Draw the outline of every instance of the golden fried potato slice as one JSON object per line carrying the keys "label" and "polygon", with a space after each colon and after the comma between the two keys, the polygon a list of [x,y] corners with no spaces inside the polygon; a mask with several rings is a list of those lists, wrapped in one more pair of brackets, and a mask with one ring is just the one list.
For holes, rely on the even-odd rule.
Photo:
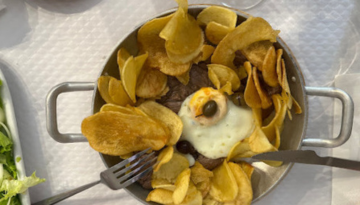
{"label": "golden fried potato slice", "polygon": [[161,151],[157,159],[157,163],[154,168],[153,171],[156,172],[159,170],[162,165],[170,161],[173,155],[174,151],[173,147],[171,146],[169,146],[167,147]]}
{"label": "golden fried potato slice", "polygon": [[278,86],[279,85],[277,73],[276,68],[276,54],[275,49],[272,45],[267,52],[262,66],[262,73],[264,80],[269,86],[274,87]]}
{"label": "golden fried potato slice", "polygon": [[261,100],[261,107],[264,109],[269,108],[272,104],[271,98],[268,95],[261,86],[258,75],[256,66],[255,68],[254,66],[253,71],[253,78],[255,85],[256,89]]}
{"label": "golden fried potato slice", "polygon": [[173,16],[173,14],[160,18],[154,19],[146,23],[139,29],[137,38],[139,43],[139,48],[141,52],[148,52],[149,56],[146,63],[147,67],[160,69],[160,71],[167,75],[176,76],[183,74],[190,69],[191,63],[183,64],[179,64],[171,62],[167,55],[165,47],[165,40],[159,37],[159,34],[161,31]]}
{"label": "golden fried potato slice", "polygon": [[150,68],[150,67],[145,66],[142,70],[139,76],[137,81],[136,92],[136,96],[143,98],[153,98],[159,96],[166,87],[167,85],[167,76],[159,70]]}
{"label": "golden fried potato slice", "polygon": [[199,55],[201,51],[202,47],[204,43],[204,35],[201,29],[196,21],[192,16],[188,14],[186,10],[180,6],[174,15],[166,25],[159,35],[161,38],[165,39],[165,46],[167,54],[170,60],[175,63],[184,64],[189,63]]}
{"label": "golden fried potato slice", "polygon": [[281,100],[281,96],[278,94],[272,96],[273,103],[275,108],[275,115],[271,122],[266,126],[261,128],[263,129],[262,130],[267,137],[270,142],[272,142],[276,137],[276,132],[275,127],[282,127],[286,114],[287,107],[285,103]]}
{"label": "golden fried potato slice", "polygon": [[227,161],[231,161],[232,159],[241,158],[245,158],[250,157],[256,154],[256,153],[251,150],[250,147],[249,142],[249,138],[247,138],[243,140],[238,142],[233,146],[229,152],[228,156],[227,157]]}
{"label": "golden fried potato slice", "polygon": [[255,67],[262,71],[262,68],[265,57],[269,49],[273,44],[273,43],[267,40],[265,41],[261,41],[251,44],[245,48],[241,50],[241,52],[251,63]]}
{"label": "golden fried potato slice", "polygon": [[282,75],[281,78],[282,78],[280,84],[283,89],[290,97],[291,93],[290,95],[290,89],[287,79],[287,75],[285,65],[285,63],[283,59],[281,59],[281,68],[282,72],[281,70]]}
{"label": "golden fried potato slice", "polygon": [[176,76],[176,77],[183,85],[187,85],[189,83],[190,77],[190,68],[188,71],[183,74],[179,76]]}
{"label": "golden fried potato slice", "polygon": [[224,65],[231,68],[235,68],[233,61],[235,57],[234,53],[238,50],[242,50],[248,46],[256,42],[261,41],[268,40],[272,42],[276,42],[276,38],[279,32],[280,31],[273,30],[269,23],[263,19],[259,17],[249,17],[246,21],[242,23],[238,26],[223,39],[216,48],[212,56],[211,61],[214,64],[219,64]]}
{"label": "golden fried potato slice", "polygon": [[143,103],[139,106],[141,110],[151,117],[162,122],[170,131],[170,138],[167,144],[168,145],[170,146],[176,144],[180,137],[182,133],[183,128],[183,124],[179,116],[178,115],[168,108],[160,104],[153,101],[147,101]]}
{"label": "golden fried potato slice", "polygon": [[295,112],[295,114],[301,114],[302,113],[302,109],[298,102],[297,102],[293,96],[291,96],[292,98],[294,108]]}
{"label": "golden fried potato slice", "polygon": [[[236,180],[238,187],[239,187],[237,196],[234,204],[249,205],[250,205],[253,197],[253,194],[251,182],[249,178],[248,178],[246,174],[242,169],[240,165],[233,163],[231,163],[230,161],[229,166]],[[227,205],[227,203],[223,204],[226,205]]]}
{"label": "golden fried potato slice", "polygon": [[254,168],[253,166],[245,162],[241,162],[239,163],[242,169],[245,173],[250,181],[251,181],[252,173],[253,175]]}
{"label": "golden fried potato slice", "polygon": [[173,200],[174,204],[180,204],[184,199],[188,191],[190,179],[191,172],[190,168],[187,168],[179,174],[176,180],[175,185],[176,187],[173,194]]}
{"label": "golden fried potato slice", "polygon": [[113,104],[107,104],[103,105],[100,109],[100,112],[110,111],[114,111],[121,112],[125,114],[134,114],[134,110],[130,108],[126,107]]}
{"label": "golden fried potato slice", "polygon": [[213,172],[204,168],[202,164],[201,164],[197,161],[196,160],[194,166],[191,167],[191,179],[192,181],[195,185],[201,182],[208,180],[208,179],[213,177]]}
{"label": "golden fried potato slice", "polygon": [[215,22],[230,28],[235,28],[237,20],[237,14],[233,11],[224,7],[216,6],[211,6],[204,9],[198,14],[197,18],[197,22],[202,26],[208,25],[211,22]]}
{"label": "golden fried potato slice", "polygon": [[261,128],[257,126],[254,131],[249,138],[249,146],[252,152],[259,153],[268,152],[277,151],[277,150],[269,141],[267,137],[264,133]]}
{"label": "golden fried potato slice", "polygon": [[123,86],[121,81],[116,79],[112,77],[110,77],[110,79],[108,91],[109,95],[111,98],[113,103],[122,106],[128,105],[132,105],[133,103],[131,99],[129,97]]}
{"label": "golden fried potato slice", "polygon": [[209,194],[205,196],[203,200],[203,205],[223,205],[223,203],[215,200],[215,199],[210,196],[210,194]]}
{"label": "golden fried potato slice", "polygon": [[152,188],[156,189],[159,188],[168,190],[173,192],[174,191],[176,187],[175,185],[171,183],[166,180],[162,179],[153,179],[151,182],[151,184]]}
{"label": "golden fried potato slice", "polygon": [[84,119],[81,126],[81,130],[83,134],[88,140],[91,147],[101,153],[115,156],[124,155],[132,152],[144,150],[149,147],[154,150],[158,150],[165,146],[170,136],[168,129],[158,122],[147,116],[136,113],[132,114],[127,114],[115,111],[103,111],[95,114]]}
{"label": "golden fried potato slice", "polygon": [[201,193],[197,190],[193,183],[190,180],[188,191],[185,198],[179,205],[202,205],[202,197]]}
{"label": "golden fried potato slice", "polygon": [[228,27],[218,23],[214,21],[211,22],[207,24],[209,25],[206,26],[205,33],[207,39],[212,43],[216,45],[219,44],[222,39],[236,27]]}
{"label": "golden fried potato slice", "polygon": [[255,121],[255,124],[260,127],[262,126],[262,109],[260,108],[252,108],[253,117]]}
{"label": "golden fried potato slice", "polygon": [[244,66],[248,74],[248,77],[246,86],[244,94],[244,98],[247,105],[252,108],[261,108],[262,106],[261,98],[260,97],[256,87],[255,84],[253,77],[253,73],[250,62],[249,63],[248,61],[244,63]]}
{"label": "golden fried potato slice", "polygon": [[226,160],[224,163],[213,170],[214,177],[211,180],[211,185],[210,192],[209,194],[216,200],[222,202],[231,201],[235,199],[238,193],[239,188],[236,182],[236,180]]}
{"label": "golden fried potato slice", "polygon": [[189,167],[189,163],[187,159],[183,156],[182,155],[177,153],[173,153],[173,156],[170,161],[162,165],[158,171],[153,173],[152,179],[155,180],[155,179],[159,179],[166,180],[171,183],[175,183],[177,177],[181,172]]}
{"label": "golden fried potato slice", "polygon": [[117,57],[117,61],[119,68],[119,72],[121,75],[122,68],[123,68],[126,61],[131,55],[129,53],[125,48],[121,48],[118,50]]}
{"label": "golden fried potato slice", "polygon": [[[230,82],[233,91],[237,90],[240,86],[240,81],[235,71],[225,66],[217,64],[208,64],[209,77],[215,86],[220,86],[216,88],[220,89],[222,86],[226,85],[227,82]],[[216,85],[218,81],[213,78],[216,77],[220,83],[220,85]],[[214,76],[212,74],[210,75],[210,71],[216,75]]]}
{"label": "golden fried potato slice", "polygon": [[173,203],[173,199],[172,198],[173,192],[165,189],[158,188],[153,190],[147,195],[146,201],[150,201],[155,202],[161,204],[169,204]]}
{"label": "golden fried potato slice", "polygon": [[148,53],[142,55],[135,58],[132,57],[132,56],[127,59],[122,70],[121,76],[122,82],[124,88],[131,100],[135,103],[136,101],[136,91],[137,79],[140,73],[142,68],[145,61],[148,56]]}
{"label": "golden fried potato slice", "polygon": [[109,76],[100,76],[97,82],[98,90],[101,96],[106,103],[114,103],[112,99],[109,94],[109,87],[110,79],[113,77]]}
{"label": "golden fried potato slice", "polygon": [[282,66],[281,62],[283,51],[282,49],[278,49],[277,51],[276,49],[276,70],[279,84],[281,84],[282,80]]}
{"label": "golden fried potato slice", "polygon": [[211,56],[215,49],[214,47],[210,45],[204,44],[202,48],[201,52],[199,56],[192,61],[196,64],[197,64],[202,61],[205,61]]}

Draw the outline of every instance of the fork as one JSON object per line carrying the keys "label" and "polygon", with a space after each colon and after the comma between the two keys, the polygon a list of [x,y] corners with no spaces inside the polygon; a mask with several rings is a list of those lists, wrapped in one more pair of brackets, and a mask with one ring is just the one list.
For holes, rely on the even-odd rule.
{"label": "fork", "polygon": [[[100,183],[107,185],[110,189],[115,190],[121,189],[126,187],[132,184],[152,170],[153,166],[151,166],[155,161],[158,158],[156,157],[150,160],[147,160],[151,157],[156,153],[153,152],[147,156],[142,159],[139,158],[151,149],[148,148],[115,165],[100,173],[100,180],[95,182],[90,183],[66,192],[62,193],[32,204],[33,205],[50,205],[55,204],[63,200],[83,191],[92,187]],[[127,167],[125,166],[132,162],[135,162]],[[146,162],[145,163],[141,165],[142,162]],[[128,173],[128,171],[132,171]]]}

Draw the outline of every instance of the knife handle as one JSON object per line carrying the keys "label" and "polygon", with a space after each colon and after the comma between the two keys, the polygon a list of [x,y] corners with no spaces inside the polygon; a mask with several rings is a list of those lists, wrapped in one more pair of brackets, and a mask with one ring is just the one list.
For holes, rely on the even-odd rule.
{"label": "knife handle", "polygon": [[351,160],[343,159],[332,157],[322,157],[324,160],[324,165],[336,167],[340,168],[344,168],[353,170],[360,171],[360,163],[359,161],[355,161]]}

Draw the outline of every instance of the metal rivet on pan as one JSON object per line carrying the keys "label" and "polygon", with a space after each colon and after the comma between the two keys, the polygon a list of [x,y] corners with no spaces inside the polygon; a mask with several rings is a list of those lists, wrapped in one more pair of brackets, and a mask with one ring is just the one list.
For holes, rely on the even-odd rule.
{"label": "metal rivet on pan", "polygon": [[293,76],[292,75],[291,80],[294,82],[296,82],[296,78]]}

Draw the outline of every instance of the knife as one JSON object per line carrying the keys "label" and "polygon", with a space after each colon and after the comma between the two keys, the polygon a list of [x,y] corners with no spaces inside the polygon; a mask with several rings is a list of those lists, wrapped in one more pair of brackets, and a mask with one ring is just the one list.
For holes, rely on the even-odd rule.
{"label": "knife", "polygon": [[285,162],[293,162],[307,164],[324,165],[328,166],[348,169],[360,171],[360,162],[351,160],[343,159],[332,157],[321,157],[317,155],[315,151],[309,150],[286,150],[284,151],[270,152],[258,154],[251,157],[251,159],[262,160],[280,161]]}

